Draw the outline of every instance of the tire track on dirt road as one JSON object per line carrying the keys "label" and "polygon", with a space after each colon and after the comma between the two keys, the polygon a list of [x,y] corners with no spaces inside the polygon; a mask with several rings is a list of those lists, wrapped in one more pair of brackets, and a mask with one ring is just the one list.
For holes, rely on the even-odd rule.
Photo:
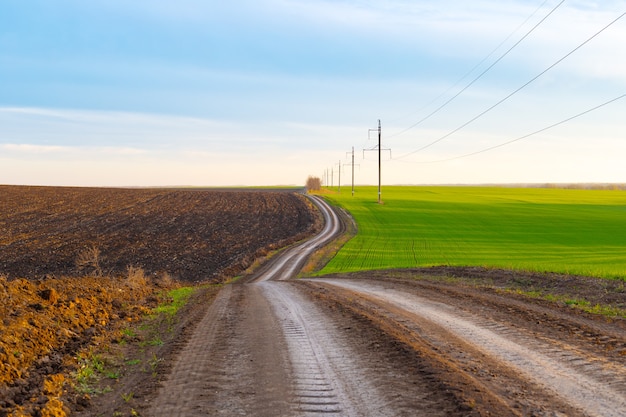
{"label": "tire track on dirt road", "polygon": [[[216,337],[221,321],[215,319],[225,316],[231,297],[231,287],[225,287],[217,296],[197,326],[201,331],[196,330],[177,359],[165,385],[160,389],[157,399],[153,404],[149,414],[157,417],[164,416],[195,416],[194,410],[202,407],[197,403],[197,398],[202,398],[205,388],[203,375],[211,365],[211,357],[205,354],[212,350],[216,341]],[[184,389],[176,389],[180,386],[184,386]]]}
{"label": "tire track on dirt road", "polygon": [[268,416],[272,415],[283,416],[290,415],[291,406],[289,380],[289,366],[281,330],[273,318],[270,306],[261,294],[259,286],[241,285],[228,285],[223,288],[181,353],[167,379],[162,385],[147,415],[157,417],[186,417],[248,415]]}
{"label": "tire track on dirt road", "polygon": [[322,313],[307,300],[295,292],[288,284],[272,282],[264,282],[259,284],[263,289],[265,297],[269,300],[280,323],[286,340],[290,358],[294,395],[294,415],[364,416],[368,414],[368,410],[377,409],[380,416],[391,415],[385,412],[385,403],[370,384],[366,375],[362,375],[353,355],[346,347],[339,342],[341,338],[336,333],[332,326],[326,326],[328,322]]}
{"label": "tire track on dirt road", "polygon": [[[333,292],[339,288],[350,291],[346,297],[360,297],[366,305],[396,314],[404,319],[397,319],[400,326],[404,320],[422,327],[432,325],[449,336],[437,336],[437,330],[419,336],[433,344],[440,344],[442,354],[456,356],[457,362],[467,361],[466,355],[484,355],[494,362],[512,371],[513,379],[510,383],[515,384],[525,380],[547,394],[539,406],[549,410],[556,405],[549,401],[550,395],[575,409],[567,412],[579,415],[617,417],[626,416],[626,367],[624,361],[600,356],[586,349],[562,341],[550,335],[548,329],[545,335],[529,332],[519,326],[519,321],[514,324],[495,321],[482,315],[478,316],[461,310],[456,305],[437,301],[380,282],[333,279],[315,280],[316,285],[328,286]],[[458,343],[459,349],[466,343],[472,348],[465,348],[458,354],[450,347]],[[489,385],[489,377],[482,379]],[[493,385],[495,391],[504,392]],[[473,347],[477,353],[471,353]]]}

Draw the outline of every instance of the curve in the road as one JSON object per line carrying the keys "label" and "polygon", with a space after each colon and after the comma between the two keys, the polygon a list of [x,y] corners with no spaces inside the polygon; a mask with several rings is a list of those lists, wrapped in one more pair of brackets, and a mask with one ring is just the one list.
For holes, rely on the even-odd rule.
{"label": "curve in the road", "polygon": [[268,268],[261,270],[259,274],[251,279],[250,282],[260,282],[270,280],[280,281],[294,278],[308,258],[315,250],[321,247],[333,239],[342,229],[342,224],[337,214],[323,199],[316,196],[308,196],[311,200],[319,209],[324,219],[324,226],[321,232],[315,236],[299,244],[288,249],[270,264]]}

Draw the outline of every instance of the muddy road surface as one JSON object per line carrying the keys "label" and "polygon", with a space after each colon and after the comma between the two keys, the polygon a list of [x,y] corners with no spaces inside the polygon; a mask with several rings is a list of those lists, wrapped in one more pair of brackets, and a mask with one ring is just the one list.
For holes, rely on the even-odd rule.
{"label": "muddy road surface", "polygon": [[248,280],[225,286],[203,314],[190,338],[178,354],[170,372],[141,415],[164,416],[250,415],[258,416],[626,416],[626,321],[619,319],[610,320],[575,311],[566,306],[425,276],[387,277],[360,275],[358,279],[342,277],[301,280],[291,280],[306,257],[341,230],[341,221],[321,200],[315,200],[326,219],[326,227],[317,237],[287,251]]}

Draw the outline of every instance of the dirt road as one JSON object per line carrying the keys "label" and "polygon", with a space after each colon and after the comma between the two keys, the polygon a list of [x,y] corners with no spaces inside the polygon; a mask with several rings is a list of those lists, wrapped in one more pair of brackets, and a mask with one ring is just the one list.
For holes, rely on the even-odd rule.
{"label": "dirt road", "polygon": [[287,280],[301,267],[304,258],[340,230],[339,220],[323,202],[316,200],[326,219],[326,228],[317,238],[288,251],[248,281],[225,286],[200,321],[144,415],[155,416],[204,416],[208,415],[299,416],[333,415],[347,416],[626,416],[626,322],[621,319],[609,320],[575,312],[568,307],[463,284],[419,276],[354,279],[337,277],[311,280]]}

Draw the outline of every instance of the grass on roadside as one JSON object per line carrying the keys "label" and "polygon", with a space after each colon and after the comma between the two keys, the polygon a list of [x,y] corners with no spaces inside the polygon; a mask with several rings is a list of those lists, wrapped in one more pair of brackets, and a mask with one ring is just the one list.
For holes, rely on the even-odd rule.
{"label": "grass on roadside", "polygon": [[129,324],[118,331],[118,336],[115,344],[102,346],[83,353],[78,357],[79,367],[74,374],[74,388],[79,394],[97,395],[109,392],[113,389],[109,381],[118,379],[128,372],[130,367],[145,364],[141,371],[156,375],[157,367],[161,361],[155,350],[164,345],[172,328],[176,315],[186,304],[191,296],[199,287],[184,286],[168,290],[158,294],[159,302],[157,306],[147,311],[139,322]]}
{"label": "grass on roadside", "polygon": [[197,287],[187,287],[189,286],[173,289],[167,292],[163,300],[157,307],[153,309],[153,314],[164,314],[168,316],[175,316],[181,308],[186,304],[189,298],[197,289]]}
{"label": "grass on roadside", "polygon": [[[475,268],[466,274],[462,273],[465,268],[461,268],[452,274],[442,274],[438,268],[430,269],[426,268],[417,273],[412,270],[379,271],[391,278],[422,280],[427,280],[493,291],[506,294],[513,294],[527,298],[542,300],[563,305],[595,315],[600,315],[612,319],[619,318],[626,319],[626,289],[623,281],[594,279],[587,277],[561,276],[554,274],[538,274],[519,272],[503,271]],[[562,285],[562,281],[568,281],[567,285]]]}
{"label": "grass on roadside", "polygon": [[626,319],[626,309],[614,306],[598,303],[594,304],[587,300],[580,298],[573,298],[569,296],[557,295],[539,291],[516,289],[506,291],[532,298],[540,299],[552,302],[562,303],[568,306],[593,314],[601,315],[610,318],[622,318]]}

